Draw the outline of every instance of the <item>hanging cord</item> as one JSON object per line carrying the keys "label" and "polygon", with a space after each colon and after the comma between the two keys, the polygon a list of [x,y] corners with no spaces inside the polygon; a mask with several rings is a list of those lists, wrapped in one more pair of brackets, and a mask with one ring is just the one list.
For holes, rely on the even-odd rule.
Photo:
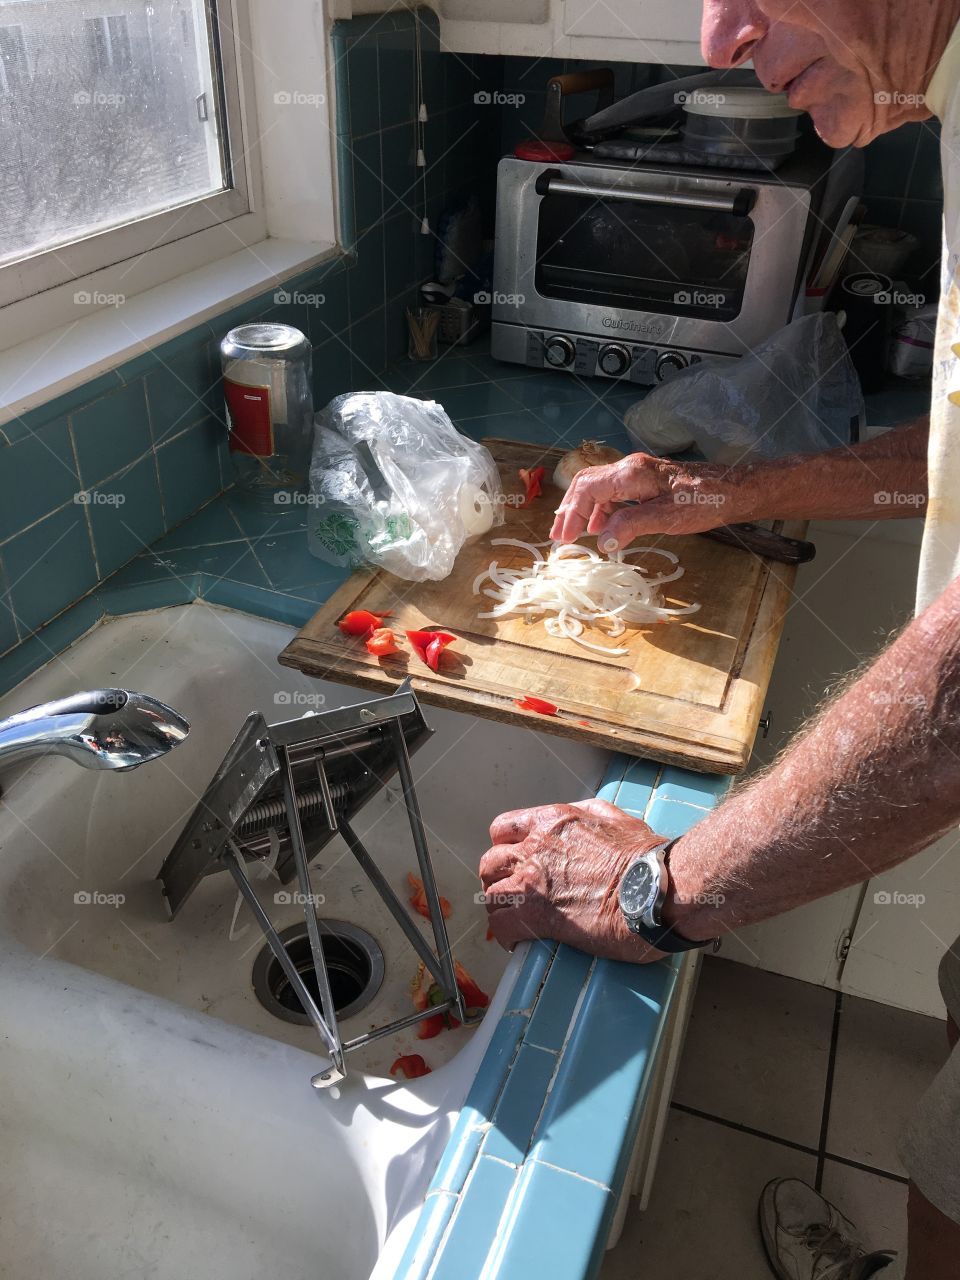
{"label": "hanging cord", "polygon": [[421,20],[419,9],[415,8],[413,12],[415,27],[416,84],[417,109],[415,127],[416,178],[419,186],[422,205],[421,235],[430,235],[430,229],[427,211],[426,161],[425,148],[425,126],[428,120],[428,113],[424,98],[424,87],[421,32]]}

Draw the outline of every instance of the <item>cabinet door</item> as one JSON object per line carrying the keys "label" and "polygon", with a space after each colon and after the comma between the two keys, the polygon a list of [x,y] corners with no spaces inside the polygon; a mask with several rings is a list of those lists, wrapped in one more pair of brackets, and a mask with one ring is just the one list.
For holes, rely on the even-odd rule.
{"label": "cabinet door", "polygon": [[691,42],[698,45],[701,19],[701,0],[605,0],[602,4],[595,0],[563,0],[563,33],[570,36],[665,42]]}
{"label": "cabinet door", "polygon": [[[921,521],[871,523],[841,522],[811,523],[806,536],[817,545],[817,559],[800,569],[766,703],[772,714],[770,736],[756,743],[753,764],[758,767],[769,765],[810,717],[839,677],[879,652],[884,640],[911,615],[915,590]],[[960,930],[960,905],[957,897],[947,902],[948,866],[958,883],[957,854],[941,863],[936,875],[937,891],[925,887],[915,860],[890,874],[902,877],[895,886],[906,894],[924,892],[943,919],[911,908],[873,903],[873,895],[888,885],[859,885],[744,930],[724,941],[723,954],[731,959],[807,981],[926,1012],[934,1012],[937,940],[924,929],[925,922],[950,941]],[[849,959],[842,964],[843,943],[853,938]]]}
{"label": "cabinet door", "polygon": [[461,21],[514,24],[523,23],[540,24],[550,20],[550,0],[485,0],[479,5],[476,0],[440,0],[439,11],[441,19]]}
{"label": "cabinet door", "polygon": [[945,1016],[937,979],[937,969],[942,956],[960,933],[960,832],[952,831],[919,855],[868,882],[840,982],[841,990],[940,1018]]}

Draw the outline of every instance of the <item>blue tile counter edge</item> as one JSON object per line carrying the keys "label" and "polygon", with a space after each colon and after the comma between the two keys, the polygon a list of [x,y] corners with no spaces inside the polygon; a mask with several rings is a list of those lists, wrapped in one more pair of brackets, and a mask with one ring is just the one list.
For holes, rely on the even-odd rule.
{"label": "blue tile counter edge", "polygon": [[[681,956],[641,966],[591,958],[569,947],[543,941],[531,945],[499,1023],[452,1132],[395,1275],[400,1280],[527,1280],[530,1275],[550,1274],[552,1280],[589,1280],[598,1273],[652,1086],[675,993]],[[598,795],[645,819],[657,830],[685,831],[714,807],[731,783],[729,778],[697,774],[616,754],[611,759]]]}

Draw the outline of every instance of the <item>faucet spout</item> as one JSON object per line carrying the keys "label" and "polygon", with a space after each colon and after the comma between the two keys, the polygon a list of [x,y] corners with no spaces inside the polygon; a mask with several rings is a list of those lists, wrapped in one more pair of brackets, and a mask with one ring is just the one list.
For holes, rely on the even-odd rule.
{"label": "faucet spout", "polygon": [[0,722],[0,767],[28,758],[50,754],[63,755],[84,767],[94,769],[129,770],[160,757],[184,740],[189,731],[189,723],[174,710],[146,694],[113,688],[81,692],[27,709]]}

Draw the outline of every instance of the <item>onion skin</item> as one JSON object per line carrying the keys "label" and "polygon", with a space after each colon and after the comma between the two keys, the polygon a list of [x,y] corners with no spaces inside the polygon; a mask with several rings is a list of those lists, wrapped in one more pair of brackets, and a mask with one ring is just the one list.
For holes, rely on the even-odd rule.
{"label": "onion skin", "polygon": [[553,477],[554,483],[565,492],[568,488],[575,476],[587,468],[605,465],[621,460],[624,455],[614,448],[592,440],[585,440],[580,445],[563,456],[557,464]]}

